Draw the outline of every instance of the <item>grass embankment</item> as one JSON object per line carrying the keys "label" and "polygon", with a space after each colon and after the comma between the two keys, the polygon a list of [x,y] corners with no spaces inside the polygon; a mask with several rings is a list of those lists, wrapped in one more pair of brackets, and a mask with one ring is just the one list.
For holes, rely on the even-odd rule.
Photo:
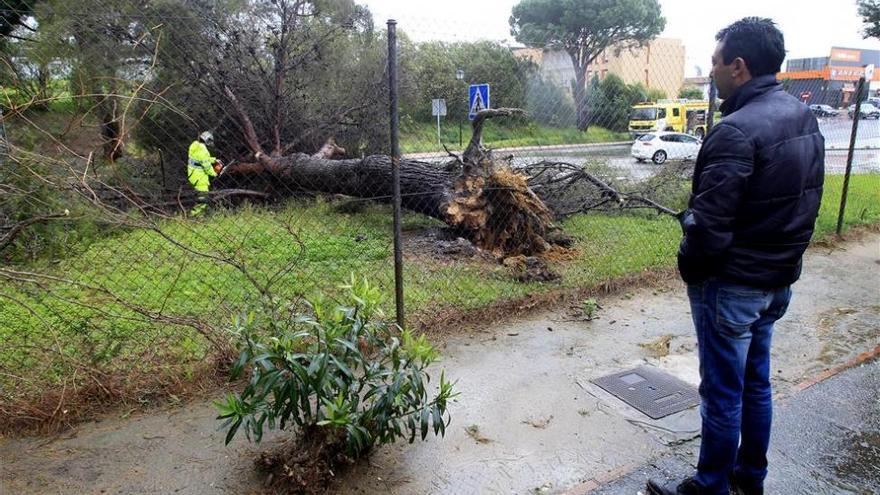
{"label": "grass embankment", "polygon": [[[625,132],[614,132],[604,128],[592,126],[585,133],[573,128],[558,128],[541,126],[532,122],[515,122],[485,125],[483,132],[483,142],[488,147],[497,149],[502,148],[531,146],[570,145],[624,141],[631,141],[630,135]],[[436,122],[410,122],[401,124],[401,149],[403,153],[410,153],[444,151],[438,143]],[[472,130],[469,122],[464,122],[462,126],[461,146],[459,146],[459,123],[441,120],[441,140],[451,151],[467,146],[472,134]]]}

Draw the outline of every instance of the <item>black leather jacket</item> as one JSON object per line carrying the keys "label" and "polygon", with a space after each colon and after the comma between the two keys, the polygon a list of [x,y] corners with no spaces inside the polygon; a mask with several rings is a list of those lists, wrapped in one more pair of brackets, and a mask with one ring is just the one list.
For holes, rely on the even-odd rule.
{"label": "black leather jacket", "polygon": [[681,219],[684,235],[678,254],[679,271],[686,283],[695,284],[713,277],[757,287],[774,288],[791,284],[800,277],[802,257],[812,235],[821,200],[824,176],[824,141],[815,118],[806,105],[784,91],[773,75],[754,78],[738,89],[721,106],[724,118],[706,137],[696,162],[689,207]]}

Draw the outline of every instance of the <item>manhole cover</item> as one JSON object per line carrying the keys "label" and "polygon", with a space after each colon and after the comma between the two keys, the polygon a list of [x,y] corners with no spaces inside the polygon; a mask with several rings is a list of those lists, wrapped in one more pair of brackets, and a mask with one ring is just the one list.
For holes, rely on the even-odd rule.
{"label": "manhole cover", "polygon": [[689,408],[698,404],[700,400],[697,389],[682,381],[653,367],[643,366],[634,369],[594,379],[593,383],[624,401],[631,406],[653,419],[658,419]]}

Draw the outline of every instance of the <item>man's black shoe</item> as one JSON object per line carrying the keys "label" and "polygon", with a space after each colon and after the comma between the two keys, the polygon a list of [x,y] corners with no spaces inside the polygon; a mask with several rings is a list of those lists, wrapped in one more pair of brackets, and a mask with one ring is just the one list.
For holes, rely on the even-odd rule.
{"label": "man's black shoe", "polygon": [[692,478],[686,478],[676,486],[672,485],[668,485],[666,486],[661,482],[651,479],[648,480],[646,488],[648,495],[698,495],[702,493],[700,485]]}
{"label": "man's black shoe", "polygon": [[731,495],[763,495],[764,492],[762,488],[752,488],[742,485],[739,481],[737,477],[734,473],[730,473],[729,478],[729,486]]}

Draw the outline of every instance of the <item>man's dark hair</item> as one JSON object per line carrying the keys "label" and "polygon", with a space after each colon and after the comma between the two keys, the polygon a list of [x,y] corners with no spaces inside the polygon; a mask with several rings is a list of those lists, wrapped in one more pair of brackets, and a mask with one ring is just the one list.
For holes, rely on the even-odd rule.
{"label": "man's dark hair", "polygon": [[778,73],[785,56],[784,38],[782,33],[770,18],[746,17],[722,29],[716,34],[716,40],[724,43],[722,54],[725,64],[730,64],[735,58],[739,57],[743,59],[752,77]]}

